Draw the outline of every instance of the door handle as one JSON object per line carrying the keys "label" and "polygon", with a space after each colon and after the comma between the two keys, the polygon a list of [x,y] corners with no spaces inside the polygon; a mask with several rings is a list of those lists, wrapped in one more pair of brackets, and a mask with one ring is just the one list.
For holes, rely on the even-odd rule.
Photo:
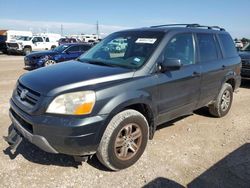
{"label": "door handle", "polygon": [[194,71],[192,75],[194,77],[200,77],[201,75],[201,73],[196,71]]}

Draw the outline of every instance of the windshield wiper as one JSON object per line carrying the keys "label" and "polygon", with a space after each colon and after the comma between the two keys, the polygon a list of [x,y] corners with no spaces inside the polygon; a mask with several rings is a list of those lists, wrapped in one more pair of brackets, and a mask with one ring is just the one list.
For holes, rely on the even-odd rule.
{"label": "windshield wiper", "polygon": [[87,60],[78,58],[76,60],[81,62],[86,63],[98,65],[105,66],[116,67],[119,66],[114,64],[103,62],[104,61],[93,60],[85,59]]}

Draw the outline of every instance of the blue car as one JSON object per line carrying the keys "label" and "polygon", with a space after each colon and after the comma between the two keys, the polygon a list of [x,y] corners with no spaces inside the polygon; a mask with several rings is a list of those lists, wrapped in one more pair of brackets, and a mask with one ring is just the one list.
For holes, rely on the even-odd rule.
{"label": "blue car", "polygon": [[52,50],[39,52],[35,52],[25,56],[24,60],[25,66],[33,69],[51,65],[64,61],[75,59],[88,50],[93,46],[89,44],[77,43],[71,43],[69,44],[64,44],[57,47]]}

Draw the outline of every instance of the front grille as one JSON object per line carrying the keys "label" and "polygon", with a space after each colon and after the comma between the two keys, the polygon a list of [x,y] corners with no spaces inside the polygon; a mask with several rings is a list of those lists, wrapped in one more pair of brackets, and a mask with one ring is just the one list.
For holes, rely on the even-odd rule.
{"label": "front grille", "polygon": [[[40,93],[37,92],[32,90],[31,89],[26,87],[20,83],[19,82],[16,89],[17,93],[17,94],[20,98],[21,101],[24,101],[33,106],[36,105],[40,97]],[[22,96],[22,92],[23,92],[26,91],[24,96],[23,94]]]}
{"label": "front grille", "polygon": [[28,131],[28,132],[33,133],[33,126],[29,123],[27,122],[23,119],[16,113],[11,109],[10,108],[11,113],[15,119],[19,122],[22,127]]}
{"label": "front grille", "polygon": [[7,43],[7,46],[13,48],[18,48],[18,44],[16,43]]}
{"label": "front grille", "polygon": [[246,68],[250,69],[250,59],[242,59],[242,68]]}

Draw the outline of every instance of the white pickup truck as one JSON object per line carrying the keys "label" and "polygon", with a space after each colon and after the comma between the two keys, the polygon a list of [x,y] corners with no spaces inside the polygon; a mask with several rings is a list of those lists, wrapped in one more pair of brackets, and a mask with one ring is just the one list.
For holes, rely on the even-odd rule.
{"label": "white pickup truck", "polygon": [[29,54],[30,52],[35,51],[49,50],[54,48],[58,46],[58,42],[51,41],[49,37],[35,36],[31,37],[21,37],[14,40],[10,40],[9,42],[6,42],[8,52],[10,53],[15,52],[15,53],[20,52],[25,55]]}

